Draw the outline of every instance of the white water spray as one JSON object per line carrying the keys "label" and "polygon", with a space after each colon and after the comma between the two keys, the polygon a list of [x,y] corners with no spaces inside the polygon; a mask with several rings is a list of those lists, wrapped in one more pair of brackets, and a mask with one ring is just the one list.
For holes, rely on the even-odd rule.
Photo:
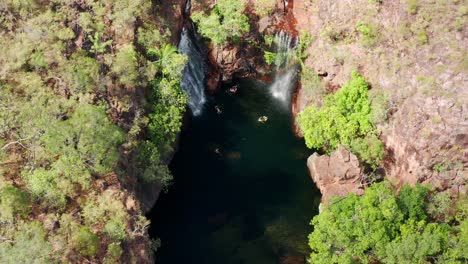
{"label": "white water spray", "polygon": [[273,83],[270,87],[270,92],[274,98],[278,99],[282,103],[287,106],[289,105],[290,101],[291,93],[295,83],[296,77],[297,66],[295,62],[294,62],[297,43],[293,42],[293,37],[282,31],[277,33],[275,37],[276,51],[276,60],[275,58],[276,72],[275,79]]}
{"label": "white water spray", "polygon": [[180,53],[188,55],[188,61],[183,73],[181,84],[182,88],[189,98],[189,106],[194,116],[198,116],[202,113],[203,107],[206,101],[205,88],[204,83],[207,71],[207,66],[204,57],[203,49],[198,44],[199,42],[196,37],[195,33],[191,29],[183,28],[180,42],[178,48]]}

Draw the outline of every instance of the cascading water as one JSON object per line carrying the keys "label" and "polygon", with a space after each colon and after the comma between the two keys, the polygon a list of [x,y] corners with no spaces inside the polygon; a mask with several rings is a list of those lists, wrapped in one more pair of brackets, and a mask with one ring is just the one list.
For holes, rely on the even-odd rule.
{"label": "cascading water", "polygon": [[289,104],[292,91],[295,81],[296,77],[297,65],[294,60],[294,56],[296,49],[297,43],[293,41],[293,37],[289,35],[283,31],[280,32],[275,35],[276,53],[276,57],[275,61],[276,69],[276,74],[275,79],[273,83],[270,87],[270,92],[274,98],[276,98],[280,101],[285,105]]}
{"label": "cascading water", "polygon": [[204,53],[202,48],[199,44],[199,42],[192,27],[184,27],[181,34],[181,39],[178,48],[180,53],[188,56],[188,61],[183,73],[181,84],[182,88],[189,98],[189,106],[194,116],[198,116],[202,113],[203,107],[206,101],[205,88],[204,83],[208,67],[205,61]]}

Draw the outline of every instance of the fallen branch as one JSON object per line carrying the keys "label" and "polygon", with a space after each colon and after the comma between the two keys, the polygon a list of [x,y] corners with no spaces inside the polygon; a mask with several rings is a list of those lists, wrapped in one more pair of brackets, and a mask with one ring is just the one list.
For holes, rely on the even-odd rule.
{"label": "fallen branch", "polygon": [[20,144],[23,148],[28,149],[22,144],[20,143],[23,141],[31,139],[29,138],[23,138],[25,139],[20,139],[16,141],[10,142],[4,145],[0,150],[3,150],[7,148],[11,145],[16,144]]}

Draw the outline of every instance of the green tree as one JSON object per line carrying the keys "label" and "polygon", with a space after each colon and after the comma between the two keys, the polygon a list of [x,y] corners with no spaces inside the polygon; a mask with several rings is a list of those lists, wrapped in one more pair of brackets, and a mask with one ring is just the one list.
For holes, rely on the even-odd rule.
{"label": "green tree", "polygon": [[297,121],[304,135],[306,145],[310,148],[324,148],[329,152],[335,150],[340,143],[354,151],[357,156],[363,161],[375,167],[379,164],[383,157],[383,146],[377,137],[375,128],[371,121],[371,105],[367,94],[368,84],[363,77],[353,71],[352,79],[345,84],[339,91],[334,94],[327,95],[324,99],[323,105],[319,108],[313,105],[307,107],[304,111],[299,114]]}
{"label": "green tree", "polygon": [[245,33],[250,30],[250,26],[248,22],[248,17],[242,13],[245,8],[245,2],[242,0],[218,0],[216,5],[209,15],[206,15],[202,13],[196,13],[192,14],[192,20],[197,24],[199,32],[205,37],[209,38],[217,45],[222,45],[229,39],[236,41]]}
{"label": "green tree", "polygon": [[71,241],[74,248],[82,255],[88,257],[94,257],[98,253],[99,247],[99,241],[100,243],[99,237],[95,234],[87,227],[78,228],[73,232]]}
{"label": "green tree", "polygon": [[398,199],[399,207],[404,214],[406,218],[409,218],[417,220],[426,220],[427,216],[425,210],[425,200],[428,193],[428,189],[424,187],[417,183],[413,188],[408,185],[404,185],[401,190]]}
{"label": "green tree", "polygon": [[0,190],[0,222],[13,222],[16,216],[18,216],[22,218],[26,217],[30,213],[31,209],[31,204],[29,194],[13,186],[7,186]]}
{"label": "green tree", "polygon": [[101,38],[101,34],[99,32],[95,32],[94,37],[93,35],[89,35],[89,38],[93,44],[90,51],[96,54],[103,53],[106,51],[106,47],[111,45],[113,41],[111,40],[105,41],[103,42]]}
{"label": "green tree", "polygon": [[446,224],[432,223],[426,223],[427,216],[424,210],[424,203],[428,190],[419,185],[413,188],[405,185],[399,195],[395,194],[387,182],[382,182],[371,185],[360,198],[353,193],[343,197],[337,197],[326,206],[321,213],[313,218],[312,223],[315,229],[309,236],[309,245],[312,251],[309,261],[311,263],[372,263],[376,262],[389,263],[428,263],[442,259],[448,263],[459,263],[458,261],[466,260],[466,255],[461,248],[468,242],[464,236],[466,219],[460,222],[460,226],[452,227]]}
{"label": "green tree", "polygon": [[42,264],[51,263],[52,253],[52,245],[47,240],[47,235],[46,231],[39,222],[34,221],[27,223],[20,223],[17,230],[14,231],[12,237],[9,239],[4,239],[0,240],[0,263],[29,263]]}

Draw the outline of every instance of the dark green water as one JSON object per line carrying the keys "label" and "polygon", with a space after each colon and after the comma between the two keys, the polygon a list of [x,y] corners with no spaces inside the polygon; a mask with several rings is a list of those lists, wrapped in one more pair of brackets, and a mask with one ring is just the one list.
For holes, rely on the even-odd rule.
{"label": "dark green water", "polygon": [[[311,230],[309,223],[311,219],[317,212],[320,195],[309,176],[306,166],[306,160],[311,151],[306,148],[303,141],[294,136],[291,126],[291,117],[288,108],[280,105],[269,93],[265,84],[251,80],[240,80],[237,94],[222,92],[207,103],[204,113],[198,117],[194,117],[188,127],[181,135],[180,147],[171,164],[171,169],[175,177],[175,182],[168,192],[161,195],[150,215],[151,222],[150,235],[161,239],[162,244],[156,255],[156,262],[162,264],[194,263],[207,264],[241,264],[278,263],[279,257],[287,255],[307,255],[307,236]],[[261,115],[268,116],[268,121],[263,124],[257,121]],[[222,110],[223,114],[217,114],[214,108],[217,104]]]}

